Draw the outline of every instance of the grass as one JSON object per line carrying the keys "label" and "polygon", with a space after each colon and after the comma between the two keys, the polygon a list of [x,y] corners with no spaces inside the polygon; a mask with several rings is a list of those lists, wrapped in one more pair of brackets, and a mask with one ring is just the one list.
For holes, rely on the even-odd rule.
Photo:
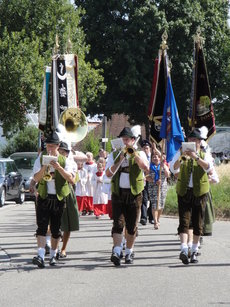
{"label": "grass", "polygon": [[[215,209],[216,214],[216,218],[223,219],[230,219],[230,163],[226,164],[221,164],[220,166],[216,166],[216,170],[220,180],[219,184],[211,184],[211,190],[213,202],[213,205]],[[177,197],[175,188],[175,184],[169,186],[168,189],[166,201],[165,205],[164,214],[169,215],[178,215],[177,206]]]}

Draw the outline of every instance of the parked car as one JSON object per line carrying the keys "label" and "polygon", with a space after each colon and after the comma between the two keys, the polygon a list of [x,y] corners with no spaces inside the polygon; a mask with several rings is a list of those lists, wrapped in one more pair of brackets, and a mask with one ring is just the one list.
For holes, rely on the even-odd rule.
{"label": "parked car", "polygon": [[23,203],[25,199],[25,195],[23,186],[23,182],[22,175],[18,170],[15,163],[12,159],[6,158],[0,158],[0,206],[3,206],[5,203],[5,201],[12,200],[16,201],[17,203],[21,204]]}
{"label": "parked car", "polygon": [[17,152],[10,155],[10,158],[14,160],[17,167],[19,171],[22,174],[23,178],[23,185],[25,193],[25,199],[35,199],[34,194],[31,194],[29,190],[30,183],[32,178],[33,166],[38,154],[37,152]]}

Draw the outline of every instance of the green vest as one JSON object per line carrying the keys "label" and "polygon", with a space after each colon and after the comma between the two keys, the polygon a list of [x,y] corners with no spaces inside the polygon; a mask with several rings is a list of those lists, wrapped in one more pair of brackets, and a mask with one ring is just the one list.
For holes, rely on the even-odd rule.
{"label": "green vest", "polygon": [[[134,157],[133,156],[130,160],[129,158],[129,176],[131,189],[131,193],[134,195],[137,195],[143,191],[144,187],[144,183],[142,170],[139,168],[138,164],[134,161]],[[119,188],[120,190],[119,183],[121,170],[119,169],[113,177],[111,181],[111,190],[113,194],[119,195]],[[118,152],[114,152],[113,156],[114,160]],[[113,162],[117,163],[119,158],[118,158]]]}
{"label": "green vest", "polygon": [[[54,173],[55,175],[55,182],[56,194],[59,201],[60,199],[60,201],[70,193],[70,191],[68,183],[61,175],[56,169]],[[39,182],[38,187],[38,192],[41,198],[44,199],[47,197],[47,182],[43,179]],[[59,154],[58,158],[58,162],[64,169],[66,159],[65,157]],[[43,152],[41,156],[41,162],[42,160],[42,155],[47,153]]]}
{"label": "green vest", "polygon": [[[198,197],[203,195],[209,192],[209,182],[207,173],[204,171],[202,167],[198,165],[197,161],[193,160],[192,172],[193,178],[193,193],[195,197]],[[191,159],[188,159],[181,164],[180,168],[180,172],[178,178],[176,187],[176,191],[179,196],[183,196],[186,194],[190,178],[190,175],[192,173],[188,170],[191,170]],[[205,154],[202,152],[200,152],[200,156],[203,160]]]}

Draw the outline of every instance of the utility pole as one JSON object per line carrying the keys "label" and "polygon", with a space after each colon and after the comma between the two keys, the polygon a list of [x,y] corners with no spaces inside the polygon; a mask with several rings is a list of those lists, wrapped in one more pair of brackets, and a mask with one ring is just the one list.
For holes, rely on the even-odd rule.
{"label": "utility pole", "polygon": [[107,122],[107,116],[105,116],[103,117],[102,126],[102,145],[104,150],[106,150],[106,142],[108,142],[108,138],[106,138]]}

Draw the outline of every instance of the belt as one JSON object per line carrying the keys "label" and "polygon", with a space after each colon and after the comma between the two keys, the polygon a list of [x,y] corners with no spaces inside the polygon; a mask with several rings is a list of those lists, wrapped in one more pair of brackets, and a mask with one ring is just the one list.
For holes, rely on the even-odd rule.
{"label": "belt", "polygon": [[57,198],[56,194],[49,194],[48,193],[47,198],[52,199],[57,199]]}
{"label": "belt", "polygon": [[124,173],[129,173],[129,167],[122,167],[120,171]]}

